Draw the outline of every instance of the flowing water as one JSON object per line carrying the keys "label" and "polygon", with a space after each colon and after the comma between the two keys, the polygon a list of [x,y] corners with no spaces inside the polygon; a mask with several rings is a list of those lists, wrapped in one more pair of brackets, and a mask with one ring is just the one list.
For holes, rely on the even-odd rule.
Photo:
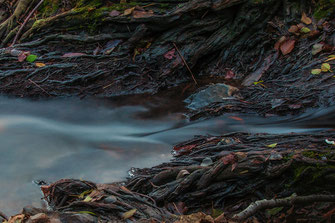
{"label": "flowing water", "polygon": [[[145,99],[146,103],[140,106],[141,101],[134,98],[129,99],[122,98],[105,100],[89,99],[82,100],[70,98],[44,101],[34,101],[22,99],[12,99],[0,96],[0,210],[9,215],[16,213],[25,205],[32,205],[41,206],[41,194],[39,188],[31,182],[38,180],[50,182],[63,178],[80,178],[97,182],[109,182],[123,180],[127,175],[127,171],[132,167],[149,167],[170,160],[172,145],[191,138],[195,135],[206,134],[217,135],[233,131],[268,132],[274,132],[278,133],[294,131],[307,131],[303,129],[293,129],[288,125],[274,123],[284,118],[272,118],[273,125],[269,125],[269,120],[243,115],[239,115],[244,121],[236,121],[228,115],[204,121],[188,122],[183,113],[183,103],[157,100],[155,102]],[[299,119],[290,121],[299,123]],[[285,123],[291,123],[287,119]]]}

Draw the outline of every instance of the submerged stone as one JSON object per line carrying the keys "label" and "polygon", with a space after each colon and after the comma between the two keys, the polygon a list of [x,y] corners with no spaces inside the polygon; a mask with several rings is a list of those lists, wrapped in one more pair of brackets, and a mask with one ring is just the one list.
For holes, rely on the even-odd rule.
{"label": "submerged stone", "polygon": [[237,88],[232,86],[220,83],[218,84],[214,84],[210,85],[204,89],[197,92],[197,93],[193,94],[183,101],[188,104],[187,108],[194,110],[207,106],[212,103],[215,103],[222,102],[228,99],[234,99],[233,95],[237,92],[239,92]]}

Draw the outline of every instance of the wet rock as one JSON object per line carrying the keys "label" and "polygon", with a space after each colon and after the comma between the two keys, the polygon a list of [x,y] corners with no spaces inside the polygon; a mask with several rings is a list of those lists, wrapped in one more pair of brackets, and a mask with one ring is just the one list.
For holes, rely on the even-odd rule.
{"label": "wet rock", "polygon": [[238,91],[238,89],[232,86],[220,83],[219,84],[215,84],[211,85],[204,89],[194,94],[187,98],[184,102],[188,104],[187,108],[194,110],[204,107],[212,103],[221,102],[226,101],[224,100],[235,98],[233,97]]}
{"label": "wet rock", "polygon": [[213,164],[213,162],[211,158],[207,157],[205,158],[204,158],[201,164],[201,166],[208,166],[212,164]]}

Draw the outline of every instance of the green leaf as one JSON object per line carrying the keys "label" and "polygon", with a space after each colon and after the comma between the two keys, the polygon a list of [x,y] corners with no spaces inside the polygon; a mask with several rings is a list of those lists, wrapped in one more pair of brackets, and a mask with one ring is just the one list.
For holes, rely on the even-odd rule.
{"label": "green leaf", "polygon": [[27,56],[26,61],[31,62],[33,62],[37,59],[37,55],[29,54],[31,55]]}
{"label": "green leaf", "polygon": [[321,71],[323,72],[327,72],[332,70],[330,70],[331,68],[329,63],[323,63],[321,66]]}
{"label": "green leaf", "polygon": [[321,73],[321,69],[312,69],[311,72],[311,74],[316,75]]}
{"label": "green leaf", "polygon": [[267,145],[267,147],[272,148],[276,147],[277,145],[277,143],[272,143],[274,144]]}
{"label": "green leaf", "polygon": [[123,218],[126,219],[130,218],[136,213],[137,209],[132,209],[124,213],[123,214]]}
{"label": "green leaf", "polygon": [[85,191],[81,193],[78,197],[82,199],[88,194],[89,194],[94,190],[92,189]]}
{"label": "green leaf", "polygon": [[88,196],[82,201],[86,202],[90,202],[92,199],[92,197]]}
{"label": "green leaf", "polygon": [[301,28],[300,32],[304,33],[308,33],[312,30],[308,29],[310,28],[305,27]]}
{"label": "green leaf", "polygon": [[96,216],[97,214],[94,213],[89,211],[78,211],[80,212],[76,212],[74,213],[84,214],[88,214]]}

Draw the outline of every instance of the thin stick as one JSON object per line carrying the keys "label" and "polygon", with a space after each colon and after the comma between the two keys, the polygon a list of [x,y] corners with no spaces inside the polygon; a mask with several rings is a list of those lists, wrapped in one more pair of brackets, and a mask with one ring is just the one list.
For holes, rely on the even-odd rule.
{"label": "thin stick", "polygon": [[193,73],[188,65],[186,61],[179,50],[175,43],[173,43],[173,44],[179,55],[183,61],[191,75],[193,80],[194,81],[197,86],[198,84],[193,74]]}
{"label": "thin stick", "polygon": [[37,87],[43,91],[45,93],[50,96],[52,96],[40,86],[36,83],[30,79],[27,79]]}
{"label": "thin stick", "polygon": [[15,44],[18,38],[18,37],[22,31],[24,27],[29,20],[35,12],[43,2],[45,0],[41,0],[29,14],[25,20],[24,21],[16,35],[11,45],[12,47]]}

